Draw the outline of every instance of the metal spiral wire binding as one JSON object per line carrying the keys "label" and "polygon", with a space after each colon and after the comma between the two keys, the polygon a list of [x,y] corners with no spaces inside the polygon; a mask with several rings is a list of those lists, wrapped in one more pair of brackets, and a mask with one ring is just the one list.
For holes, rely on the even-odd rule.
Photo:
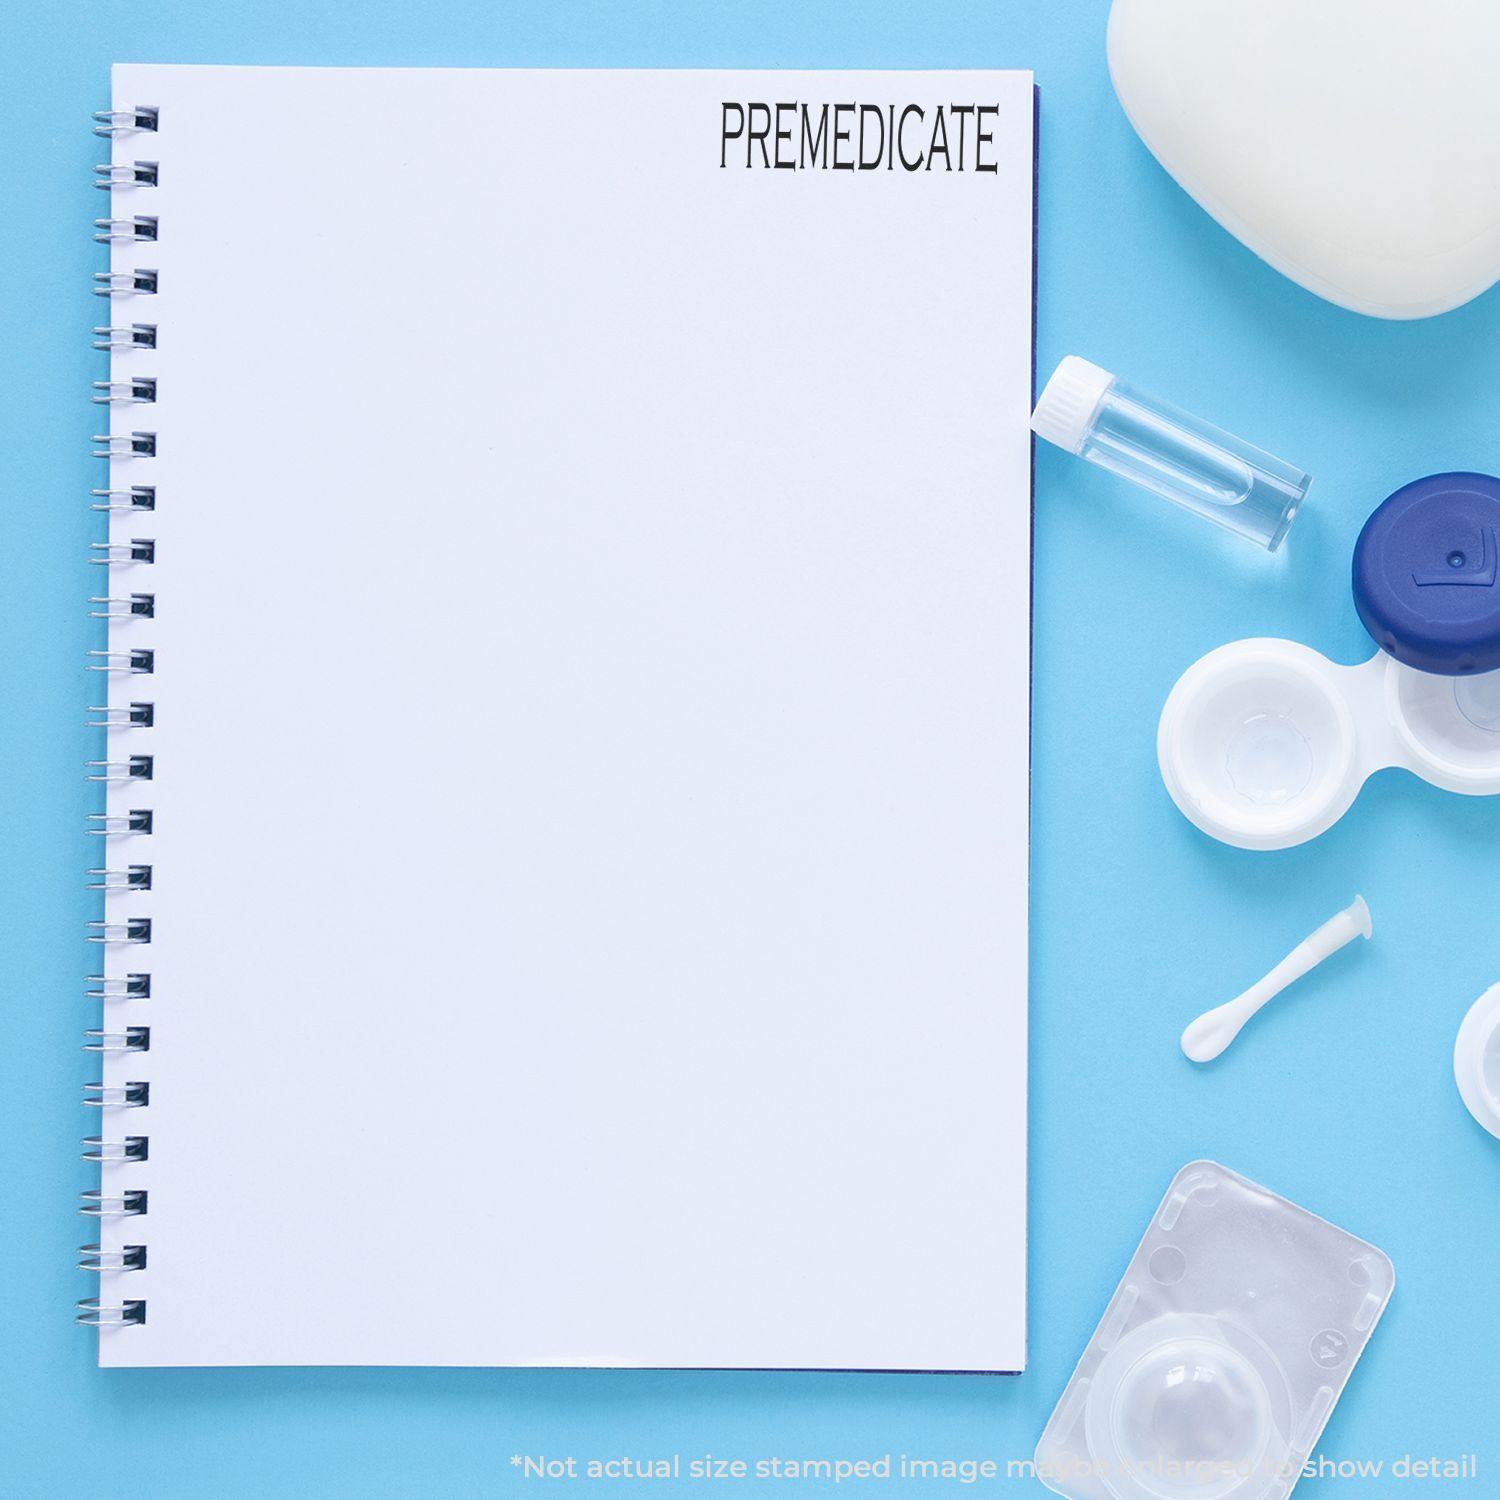
{"label": "metal spiral wire binding", "polygon": [[[157,507],[157,485],[140,481],[141,465],[157,456],[157,433],[149,430],[117,430],[128,409],[156,405],[157,376],[132,367],[157,347],[159,329],[154,321],[111,321],[93,329],[93,344],[114,362],[106,378],[92,382],[92,402],[110,415],[110,430],[93,437],[93,456],[110,464],[110,478],[90,495],[92,509],[106,514],[112,529],[108,538],[90,545],[90,562],[104,568],[111,584],[90,601],[91,617],[105,620],[112,637],[105,648],[89,651],[88,670],[112,677],[148,678],[155,670],[154,649],[137,641],[156,618],[156,591],[132,587],[157,560],[157,540],[132,534]],[[150,855],[154,811],[116,804],[88,815],[88,832],[107,841],[86,882],[106,903],[103,918],[88,923],[88,938],[106,956],[125,948],[149,956],[153,922],[136,905],[153,887],[156,869]],[[118,1111],[150,1109],[150,1079],[110,1076],[110,1068],[151,1051],[151,1027],[136,1023],[134,1006],[152,996],[149,962],[121,971],[106,957],[84,988],[112,1022],[85,1031],[84,1047],[104,1060],[107,1077],[84,1085],[83,1102],[110,1120]],[[157,267],[130,264],[133,246],[160,244],[161,224],[148,195],[159,185],[159,163],[135,157],[134,141],[123,149],[129,158],[96,166],[95,185],[106,192],[130,192],[130,199],[113,201],[110,214],[94,220],[94,240],[111,248],[114,264],[93,276],[93,291],[111,303],[157,296],[161,283]],[[112,786],[140,786],[155,779],[155,756],[138,736],[154,729],[156,708],[145,681],[131,692],[115,687],[89,710],[88,726],[105,732],[112,751],[88,765],[89,780]],[[148,1214],[148,1191],[128,1180],[133,1169],[148,1160],[149,1136],[144,1131],[87,1136],[81,1154],[100,1168],[101,1186],[82,1195],[80,1213],[103,1220],[133,1219]],[[82,1245],[78,1266],[112,1287],[114,1278],[146,1270],[145,1243],[107,1244]],[[95,113],[94,133],[113,140],[128,136],[144,144],[160,130],[160,112],[153,106],[128,106]],[[147,1306],[144,1297],[111,1299],[103,1295],[78,1302],[77,1322],[103,1330],[144,1324]],[[115,569],[130,569],[128,587]]]}
{"label": "metal spiral wire binding", "polygon": [[146,1302],[142,1300],[127,1300],[117,1304],[106,1304],[97,1299],[83,1299],[78,1302],[76,1320],[80,1325],[100,1328],[144,1325],[146,1321]]}
{"label": "metal spiral wire binding", "polygon": [[118,1142],[97,1136],[84,1137],[81,1143],[85,1149],[81,1153],[82,1159],[93,1162],[106,1163],[140,1162],[148,1159],[149,1139],[144,1136],[127,1136]]}
{"label": "metal spiral wire binding", "polygon": [[130,433],[120,434],[105,433],[93,435],[92,440],[95,445],[91,456],[96,458],[121,459],[136,457],[155,457],[157,449],[157,433],[149,431],[135,431]]}
{"label": "metal spiral wire binding", "polygon": [[148,1027],[132,1026],[121,1032],[107,1032],[97,1029],[91,1029],[85,1032],[84,1050],[94,1052],[125,1052],[136,1053],[150,1051],[150,1031]]}
{"label": "metal spiral wire binding", "polygon": [[148,215],[137,215],[129,218],[99,218],[94,221],[95,232],[93,237],[95,241],[101,244],[155,242],[158,237],[158,218]]}
{"label": "metal spiral wire binding", "polygon": [[154,670],[154,652],[148,649],[137,648],[126,652],[117,652],[105,650],[89,650],[88,655],[96,660],[88,662],[86,669],[111,674],[151,674]]}
{"label": "metal spiral wire binding", "polygon": [[135,918],[121,923],[112,923],[104,921],[90,921],[87,925],[90,930],[87,937],[88,942],[105,945],[145,945],[151,942],[151,922],[149,918]]}
{"label": "metal spiral wire binding", "polygon": [[95,404],[104,405],[153,404],[157,398],[156,379],[151,377],[138,377],[129,381],[93,381],[94,394],[92,398]]}
{"label": "metal spiral wire binding", "polygon": [[153,868],[150,864],[133,864],[123,870],[114,870],[103,868],[91,869],[88,873],[96,878],[89,883],[88,889],[107,890],[125,889],[132,890],[150,890],[152,886]]}
{"label": "metal spiral wire binding", "polygon": [[89,603],[101,607],[90,612],[93,618],[153,617],[155,612],[155,595],[148,593],[134,593],[123,597],[97,596],[90,598]]}
{"label": "metal spiral wire binding", "polygon": [[149,1083],[142,1081],[131,1081],[119,1086],[108,1086],[101,1082],[92,1082],[84,1085],[84,1102],[86,1106],[103,1109],[148,1107],[149,1101]]}
{"label": "metal spiral wire binding", "polygon": [[158,163],[138,160],[130,163],[114,164],[100,164],[95,167],[95,186],[106,192],[124,188],[151,187],[159,185]]}
{"label": "metal spiral wire binding", "polygon": [[118,944],[141,945],[150,944],[152,926],[150,918],[131,918],[124,922],[115,923],[99,920],[90,921],[87,925],[90,930],[87,940],[99,944]]}
{"label": "metal spiral wire binding", "polygon": [[132,809],[123,814],[92,813],[87,816],[89,826],[87,830],[90,835],[108,837],[133,833],[148,834],[154,832],[154,812],[149,809]]}
{"label": "metal spiral wire binding", "polygon": [[87,982],[90,987],[85,992],[87,998],[104,1001],[149,998],[151,994],[151,975],[147,973],[128,973],[123,976],[90,975]]}
{"label": "metal spiral wire binding", "polygon": [[159,112],[156,108],[138,106],[125,109],[113,109],[93,112],[94,132],[98,136],[111,137],[141,131],[156,132],[159,127]]}
{"label": "metal spiral wire binding", "polygon": [[90,706],[89,713],[99,716],[87,720],[87,727],[112,729],[138,727],[153,727],[155,719],[155,708],[152,702],[133,702],[126,706],[116,707],[106,705]]}
{"label": "metal spiral wire binding", "polygon": [[132,755],[127,761],[93,761],[86,763],[90,769],[88,779],[95,782],[113,783],[135,780],[152,780],[154,775],[154,758],[146,755]]}
{"label": "metal spiral wire binding", "polygon": [[139,268],[132,271],[122,272],[107,271],[94,273],[93,278],[94,285],[92,289],[95,295],[109,297],[133,294],[155,295],[158,290],[158,272],[154,269]]}
{"label": "metal spiral wire binding", "polygon": [[108,1194],[100,1190],[89,1190],[80,1194],[80,1214],[100,1218],[116,1218],[141,1216],[147,1212],[148,1194],[140,1190],[130,1190],[117,1194]]}
{"label": "metal spiral wire binding", "polygon": [[157,325],[148,323],[136,323],[128,325],[95,326],[93,330],[93,346],[96,350],[137,349],[154,349],[157,345]]}
{"label": "metal spiral wire binding", "polygon": [[141,1270],[146,1266],[146,1247],[142,1245],[126,1245],[115,1251],[103,1250],[97,1243],[79,1246],[80,1260],[77,1267],[81,1270],[101,1273],[111,1271],[119,1272]]}
{"label": "metal spiral wire binding", "polygon": [[133,538],[128,542],[95,542],[91,544],[91,563],[109,565],[136,562],[153,563],[156,559],[156,543],[154,539]]}
{"label": "metal spiral wire binding", "polygon": [[91,491],[93,510],[103,512],[128,512],[155,511],[155,486],[134,485],[127,489],[96,488]]}

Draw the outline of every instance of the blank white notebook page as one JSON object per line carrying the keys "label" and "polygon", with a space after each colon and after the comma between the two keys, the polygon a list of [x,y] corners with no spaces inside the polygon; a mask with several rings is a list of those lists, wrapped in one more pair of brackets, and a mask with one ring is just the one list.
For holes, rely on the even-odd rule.
{"label": "blank white notebook page", "polygon": [[103,1225],[104,1246],[145,1245],[145,1268],[105,1276],[101,1300],[144,1303],[144,1323],[101,1332],[103,1365],[373,1364],[1017,1370],[1024,1366],[1033,102],[1030,74],[246,69],[116,67],[114,106],[156,108],[157,128],[115,138],[115,165],[153,162],[156,180],[112,193],[114,217],[150,216],[157,236],[113,245],[114,270],[154,269],[157,289],[113,298],[110,323],[154,327],[156,344],[115,351],[113,380],[155,379],[155,402],[112,409],[114,434],[155,433],[155,450],[114,459],[111,487],[152,486],[156,510],[110,516],[113,539],[155,538],[157,560],[114,569],[113,594],[150,591],[155,615],[113,622],[111,647],[153,651],[153,673],[109,678],[112,705],[153,701],[154,723],[111,734],[111,754],[149,754],[153,775],[109,787],[109,812],[151,811],[152,831],[109,840],[110,865],[150,864],[151,888],[108,893],[109,921],[151,920],[150,943],[106,945],[106,974],[150,973],[150,997],[106,1000],[107,1027],[149,1026],[149,1050],[106,1057],[105,1083],[150,1085],[145,1107],[104,1110],[104,1134],[149,1139],[146,1160],[104,1167],[106,1192],[145,1192],[147,1213]]}

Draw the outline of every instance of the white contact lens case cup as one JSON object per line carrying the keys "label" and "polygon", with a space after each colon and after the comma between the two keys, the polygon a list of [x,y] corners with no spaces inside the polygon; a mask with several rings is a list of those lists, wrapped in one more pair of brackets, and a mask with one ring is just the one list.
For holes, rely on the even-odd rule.
{"label": "white contact lens case cup", "polygon": [[1172,690],[1159,721],[1158,754],[1163,780],[1181,811],[1204,831],[1229,844],[1260,850],[1286,848],[1321,834],[1343,815],[1373,771],[1399,766],[1446,790],[1473,795],[1500,793],[1500,477],[1453,471],[1420,479],[1394,492],[1370,515],[1356,544],[1351,577],[1355,608],[1381,652],[1361,666],[1344,667],[1293,641],[1248,639],[1215,650],[1190,667]]}
{"label": "white contact lens case cup", "polygon": [[1046,1426],[1035,1455],[1037,1478],[1069,1500],[1282,1500],[1291,1492],[1394,1288],[1392,1264],[1381,1251],[1216,1163],[1199,1160],[1180,1170],[1168,1189]]}
{"label": "white contact lens case cup", "polygon": [[1158,728],[1158,758],[1164,783],[1179,809],[1203,831],[1228,844],[1263,851],[1294,846],[1324,832],[1347,811],[1367,778],[1380,768],[1401,767],[1446,790],[1473,795],[1500,793],[1500,672],[1458,678],[1419,671],[1382,652],[1360,666],[1341,666],[1307,647],[1285,639],[1260,638],[1235,642],[1208,653],[1182,675],[1166,702]]}
{"label": "white contact lens case cup", "polygon": [[1486,991],[1467,1013],[1455,1045],[1454,1062],[1455,1078],[1464,1103],[1477,1122],[1492,1135],[1500,1140],[1500,983]]}

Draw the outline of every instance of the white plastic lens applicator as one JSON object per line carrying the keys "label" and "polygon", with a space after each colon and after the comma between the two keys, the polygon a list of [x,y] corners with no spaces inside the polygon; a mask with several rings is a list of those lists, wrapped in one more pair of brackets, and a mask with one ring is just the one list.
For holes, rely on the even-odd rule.
{"label": "white plastic lens applicator", "polygon": [[1362,896],[1357,896],[1353,902],[1300,943],[1262,979],[1233,1000],[1198,1017],[1182,1032],[1181,1047],[1187,1058],[1201,1064],[1215,1059],[1231,1044],[1246,1022],[1278,993],[1357,937],[1370,938],[1373,929],[1369,910]]}

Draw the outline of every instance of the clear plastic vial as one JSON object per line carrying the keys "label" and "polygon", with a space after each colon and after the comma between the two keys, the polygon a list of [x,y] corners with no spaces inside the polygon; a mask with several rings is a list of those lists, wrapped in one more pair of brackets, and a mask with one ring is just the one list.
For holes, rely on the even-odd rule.
{"label": "clear plastic vial", "polygon": [[1311,483],[1310,475],[1216,427],[1132,387],[1101,368],[1077,356],[1068,356],[1059,365],[1038,400],[1031,424],[1036,434],[1274,552],[1283,540]]}

